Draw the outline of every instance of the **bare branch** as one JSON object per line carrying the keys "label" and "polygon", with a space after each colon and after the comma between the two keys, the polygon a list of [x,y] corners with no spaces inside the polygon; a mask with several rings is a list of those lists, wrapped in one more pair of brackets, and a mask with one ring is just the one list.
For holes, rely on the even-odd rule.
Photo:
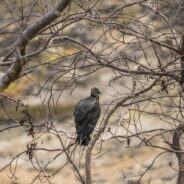
{"label": "bare branch", "polygon": [[[14,47],[16,54],[15,61],[6,73],[1,77],[0,82],[0,89],[4,89],[12,82],[18,78],[22,70],[22,67],[25,63],[25,61],[21,62],[21,55],[22,57],[25,53],[25,50],[28,43],[28,42],[36,36],[38,32],[44,28],[56,19],[56,18],[60,17],[61,12],[66,8],[71,1],[72,0],[61,0],[55,8],[47,13],[34,23],[28,27],[26,29],[19,37],[15,43],[14,42]],[[18,51],[19,49],[20,51],[20,52]]]}

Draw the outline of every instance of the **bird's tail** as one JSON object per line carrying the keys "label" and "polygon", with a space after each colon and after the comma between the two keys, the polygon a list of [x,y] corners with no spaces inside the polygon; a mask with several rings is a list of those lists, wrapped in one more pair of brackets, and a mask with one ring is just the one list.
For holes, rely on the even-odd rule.
{"label": "bird's tail", "polygon": [[89,143],[91,139],[90,136],[78,135],[77,136],[77,141],[79,144],[80,145],[84,146],[88,146]]}

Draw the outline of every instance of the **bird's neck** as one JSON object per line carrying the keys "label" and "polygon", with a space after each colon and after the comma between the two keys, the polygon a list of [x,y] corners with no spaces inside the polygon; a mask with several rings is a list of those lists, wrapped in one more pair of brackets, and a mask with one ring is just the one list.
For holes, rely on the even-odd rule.
{"label": "bird's neck", "polygon": [[91,97],[93,97],[97,99],[99,99],[99,96],[97,95],[91,95]]}

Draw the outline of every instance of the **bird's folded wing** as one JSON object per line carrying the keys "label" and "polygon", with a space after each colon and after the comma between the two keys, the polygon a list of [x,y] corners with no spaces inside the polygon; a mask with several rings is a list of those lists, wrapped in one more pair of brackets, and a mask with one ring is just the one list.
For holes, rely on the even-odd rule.
{"label": "bird's folded wing", "polygon": [[75,121],[76,124],[78,125],[82,124],[84,120],[87,116],[89,112],[93,109],[96,104],[96,99],[92,97],[89,97],[85,98],[85,99],[78,102],[74,111]]}

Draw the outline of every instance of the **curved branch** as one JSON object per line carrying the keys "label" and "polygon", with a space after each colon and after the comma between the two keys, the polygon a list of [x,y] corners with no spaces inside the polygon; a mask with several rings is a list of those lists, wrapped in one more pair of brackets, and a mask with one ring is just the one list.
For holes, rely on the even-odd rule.
{"label": "curved branch", "polygon": [[128,96],[124,98],[114,105],[114,106],[107,114],[103,122],[102,126],[97,133],[94,138],[91,142],[86,152],[85,168],[86,176],[86,184],[91,184],[91,154],[94,146],[96,142],[99,138],[102,133],[103,133],[107,126],[110,118],[115,111],[120,107],[127,101],[140,95],[148,91],[153,87],[155,86],[158,81],[158,79],[157,78],[154,82],[145,89],[138,92],[130,96]]}
{"label": "curved branch", "polygon": [[[18,78],[22,70],[22,66],[25,65],[25,61],[22,62],[21,60],[21,56],[23,56],[25,52],[25,49],[29,41],[35,37],[36,35],[37,37],[38,32],[47,26],[52,22],[59,17],[61,12],[68,6],[71,1],[72,0],[60,0],[58,4],[55,6],[56,7],[44,15],[38,20],[34,23],[28,27],[24,31],[20,37],[15,41],[14,45],[14,49],[16,57],[15,56],[15,61],[11,66],[7,72],[0,78],[0,88],[1,90],[6,88],[9,84]],[[20,54],[19,52],[20,50]]]}

